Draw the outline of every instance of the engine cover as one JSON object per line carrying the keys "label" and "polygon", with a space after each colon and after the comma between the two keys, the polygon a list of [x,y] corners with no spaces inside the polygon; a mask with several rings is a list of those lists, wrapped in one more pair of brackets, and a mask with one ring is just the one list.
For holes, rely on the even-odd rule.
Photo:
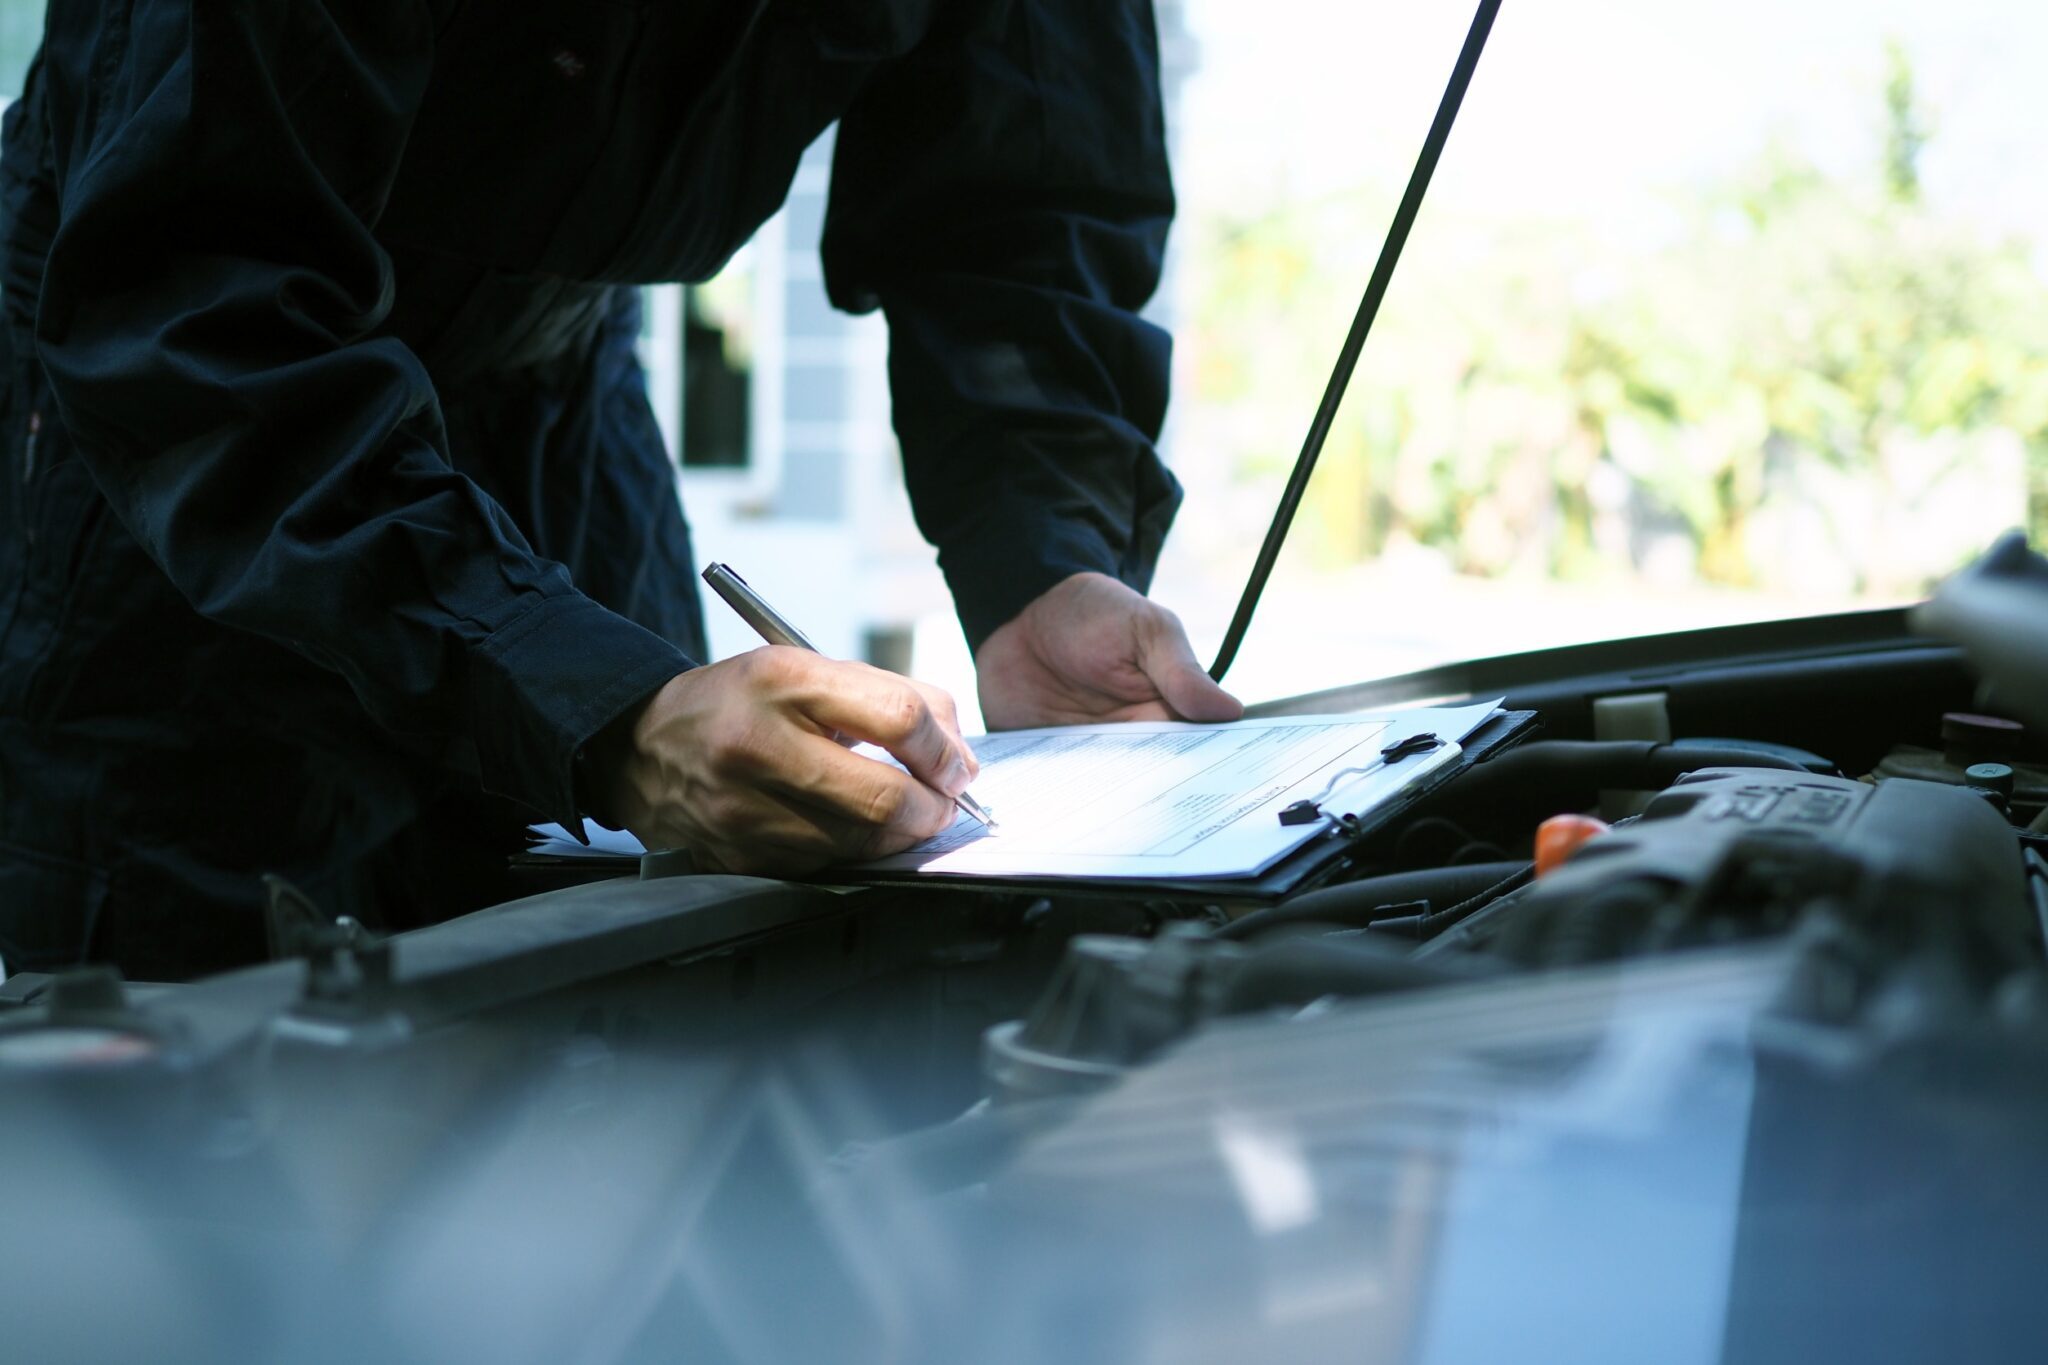
{"label": "engine cover", "polygon": [[2039,936],[2014,832],[1980,793],[1941,784],[1899,779],[1876,786],[1839,778],[1757,769],[1710,769],[1694,773],[1655,798],[1641,817],[1588,843],[1501,917],[1500,950],[1523,961],[1571,962],[1781,930],[1818,905],[1906,950],[1939,941],[1964,952],[1966,961],[1996,974],[2040,959]]}

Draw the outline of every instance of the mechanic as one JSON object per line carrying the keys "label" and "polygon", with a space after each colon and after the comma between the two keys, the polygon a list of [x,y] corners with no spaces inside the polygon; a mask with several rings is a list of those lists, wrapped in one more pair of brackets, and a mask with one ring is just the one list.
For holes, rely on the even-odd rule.
{"label": "mechanic", "polygon": [[[54,0],[0,159],[7,505],[0,531],[0,953],[12,969],[111,960],[135,977],[183,978],[263,956],[261,872],[282,874],[330,911],[394,929],[505,898],[504,861],[534,813],[578,827],[585,812],[725,870],[784,874],[900,848],[943,827],[975,766],[943,693],[868,667],[775,648],[706,666],[694,557],[635,354],[639,283],[709,278],[783,201],[802,150],[839,122],[823,264],[835,304],[888,317],[895,417],[915,512],[953,591],[992,726],[1145,717],[1231,718],[1240,708],[1202,673],[1175,618],[1142,596],[1180,494],[1152,447],[1166,403],[1169,340],[1136,315],[1155,287],[1172,206],[1149,0],[122,0]],[[884,743],[916,777],[846,752],[834,734]]]}

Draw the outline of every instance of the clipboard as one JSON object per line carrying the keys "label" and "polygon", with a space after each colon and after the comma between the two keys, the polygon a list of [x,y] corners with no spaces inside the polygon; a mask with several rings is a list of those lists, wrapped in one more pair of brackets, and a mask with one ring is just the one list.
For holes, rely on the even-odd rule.
{"label": "clipboard", "polygon": [[[1335,878],[1360,857],[1364,844],[1455,783],[1461,774],[1526,738],[1537,721],[1534,711],[1500,711],[1467,735],[1455,760],[1442,765],[1428,778],[1377,804],[1364,819],[1337,823],[1253,878],[1146,879],[1129,878],[1101,879],[1065,876],[1012,877],[986,874],[832,869],[805,880],[820,885],[852,889],[869,888],[917,889],[1001,895],[1033,894],[1110,899],[1173,899],[1235,904],[1270,904]],[[511,855],[510,868],[517,879],[537,891],[607,879],[643,876],[642,861],[605,854],[580,856],[530,852]]]}
{"label": "clipboard", "polygon": [[1099,898],[1197,900],[1235,904],[1274,903],[1338,876],[1361,853],[1361,846],[1455,783],[1461,774],[1527,738],[1537,721],[1536,711],[1500,711],[1467,736],[1456,759],[1433,772],[1428,780],[1403,789],[1396,797],[1378,803],[1364,819],[1336,824],[1253,878],[1140,879],[1136,878],[1026,877],[938,872],[828,871],[811,880],[835,886],[917,888],[1009,894],[1028,893]]}

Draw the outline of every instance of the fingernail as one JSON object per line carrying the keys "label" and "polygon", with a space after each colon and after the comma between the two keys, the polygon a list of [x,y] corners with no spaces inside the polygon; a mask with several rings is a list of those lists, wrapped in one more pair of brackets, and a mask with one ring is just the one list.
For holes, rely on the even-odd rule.
{"label": "fingernail", "polygon": [[950,797],[957,795],[966,788],[970,780],[970,774],[966,763],[956,756],[952,761],[940,780],[939,789]]}

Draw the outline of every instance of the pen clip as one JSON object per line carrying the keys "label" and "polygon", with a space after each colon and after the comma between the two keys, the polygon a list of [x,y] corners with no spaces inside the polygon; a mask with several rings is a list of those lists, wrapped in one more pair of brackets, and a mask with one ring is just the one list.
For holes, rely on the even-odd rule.
{"label": "pen clip", "polygon": [[714,561],[705,568],[702,577],[723,600],[759,635],[769,644],[788,646],[812,652],[820,652],[805,635],[771,606],[729,565]]}

